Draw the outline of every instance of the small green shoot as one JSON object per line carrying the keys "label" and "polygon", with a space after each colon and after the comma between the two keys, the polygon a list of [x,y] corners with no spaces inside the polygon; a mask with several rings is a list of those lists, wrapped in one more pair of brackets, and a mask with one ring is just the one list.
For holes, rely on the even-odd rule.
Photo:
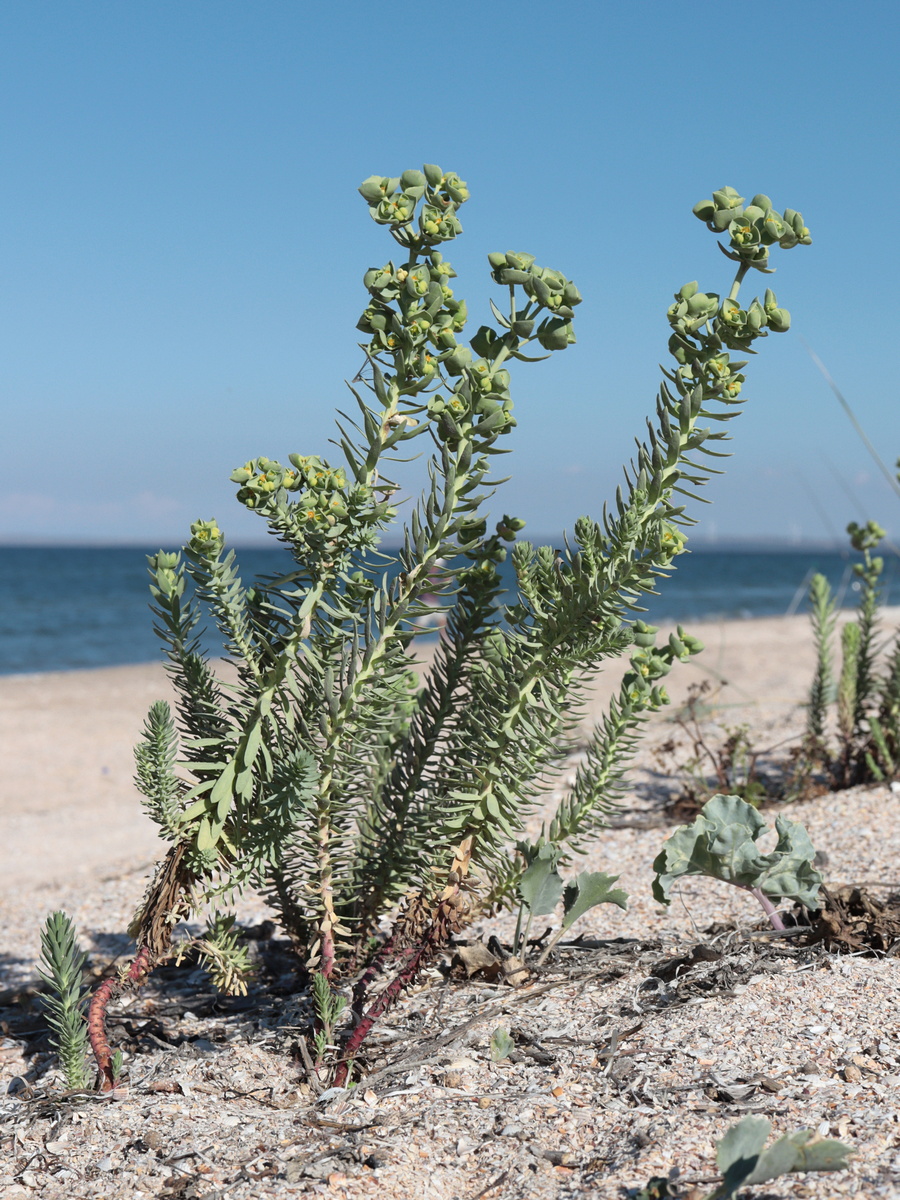
{"label": "small green shoot", "polygon": [[499,1063],[507,1058],[514,1048],[514,1042],[508,1031],[501,1027],[497,1027],[492,1034],[490,1041],[490,1048],[491,1060],[495,1063]]}
{"label": "small green shoot", "polygon": [[326,976],[321,972],[316,972],[313,976],[313,997],[316,1025],[314,1036],[315,1061],[317,1066],[323,1062],[329,1050],[334,1048],[336,1024],[347,1003],[345,998],[333,990]]}
{"label": "small green shoot", "polygon": [[87,1067],[88,1035],[84,1012],[89,992],[83,981],[83,970],[87,955],[78,950],[74,925],[66,913],[58,911],[48,916],[41,934],[42,953],[39,974],[52,990],[42,998],[53,1033],[50,1042],[57,1053],[69,1090],[81,1090],[91,1087],[91,1074]]}

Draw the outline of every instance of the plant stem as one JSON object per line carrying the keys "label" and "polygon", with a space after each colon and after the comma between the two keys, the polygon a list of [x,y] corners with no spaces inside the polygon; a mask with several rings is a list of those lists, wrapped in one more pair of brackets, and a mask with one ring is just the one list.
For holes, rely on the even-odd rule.
{"label": "plant stem", "polygon": [[110,999],[129,985],[138,986],[145,980],[151,969],[152,961],[150,948],[144,944],[123,977],[106,979],[96,990],[91,1000],[88,1013],[88,1028],[90,1043],[103,1079],[102,1091],[111,1091],[117,1083],[112,1066],[112,1052],[106,1035],[105,1018]]}
{"label": "plant stem", "polygon": [[453,929],[458,928],[458,915],[454,902],[459,895],[459,885],[449,887],[437,906],[434,917],[417,944],[407,952],[400,968],[391,981],[369,1007],[352,1032],[344,1047],[342,1057],[336,1068],[333,1087],[345,1087],[351,1066],[376,1021],[399,997],[402,991],[414,983],[420,971],[434,952],[445,943]]}
{"label": "plant stem", "polygon": [[755,897],[766,913],[771,924],[774,929],[780,931],[784,931],[785,927],[775,907],[769,899],[760,888],[737,884],[737,886],[749,892]]}

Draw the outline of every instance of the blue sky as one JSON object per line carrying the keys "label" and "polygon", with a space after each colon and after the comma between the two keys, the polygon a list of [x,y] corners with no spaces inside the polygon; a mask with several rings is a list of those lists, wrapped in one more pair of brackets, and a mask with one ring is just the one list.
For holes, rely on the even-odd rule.
{"label": "blue sky", "polygon": [[865,515],[900,533],[900,505],[874,467],[796,333],[819,353],[888,464],[900,454],[896,335],[900,10],[893,4],[796,3],[780,8],[644,3],[457,3],[440,6],[212,0],[144,4],[7,0],[0,10],[0,220],[0,401],[10,474],[0,496],[0,539],[179,545],[192,519],[215,516],[234,542],[261,537],[261,526],[234,501],[229,470],[251,456],[327,452],[334,410],[360,363],[355,323],[364,304],[363,271],[390,258],[392,244],[355,191],[362,178],[435,162],[467,179],[472,195],[451,257],[477,327],[491,293],[485,256],[491,250],[526,250],[575,279],[586,299],[577,314],[578,345],[513,377],[518,427],[504,468],[513,474],[495,508],[522,515],[533,534],[558,532],[583,512],[599,515],[653,403],[669,332],[664,313],[676,289],[692,278],[712,292],[727,286],[729,268],[690,206],[724,184],[803,211],[815,244],[778,254],[774,287],[795,320],[790,334],[768,338],[750,369],[726,475],[711,485],[696,537],[828,538]]}

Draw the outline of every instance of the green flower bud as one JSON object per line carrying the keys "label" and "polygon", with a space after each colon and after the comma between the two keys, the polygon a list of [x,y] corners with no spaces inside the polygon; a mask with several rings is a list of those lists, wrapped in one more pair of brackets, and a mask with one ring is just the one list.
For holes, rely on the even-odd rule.
{"label": "green flower bud", "polygon": [[659,628],[650,625],[638,619],[634,624],[633,628],[634,636],[634,643],[641,648],[651,647],[655,645],[655,638]]}
{"label": "green flower bud", "polygon": [[374,176],[369,176],[360,186],[358,190],[363,197],[371,205],[376,204],[392,194],[400,184],[399,179]]}
{"label": "green flower bud", "polygon": [[702,652],[704,648],[704,643],[697,638],[685,632],[682,626],[678,624],[677,629],[678,636],[685,646],[689,654],[693,655]]}
{"label": "green flower bud", "polygon": [[470,193],[466,184],[456,173],[450,172],[443,176],[441,188],[456,204],[461,204],[467,201],[470,197]]}
{"label": "green flower bud", "polygon": [[734,400],[740,393],[745,377],[741,374],[737,374],[732,376],[726,380],[722,386],[722,390],[726,397]]}
{"label": "green flower bud", "polygon": [[705,199],[695,204],[692,209],[693,214],[706,223],[711,221],[716,211],[716,207],[713,201],[709,199]]}
{"label": "green flower bud", "polygon": [[507,263],[507,255],[499,252],[493,252],[488,254],[488,259],[491,266],[494,270],[506,267]]}
{"label": "green flower bud", "polygon": [[456,300],[447,303],[447,309],[452,314],[451,327],[455,332],[460,332],[464,327],[467,321],[467,305],[465,300]]}
{"label": "green flower bud", "polygon": [[886,535],[884,529],[874,521],[869,520],[864,527],[855,522],[848,523],[847,532],[850,537],[852,547],[859,552],[875,548]]}
{"label": "green flower bud", "polygon": [[411,220],[415,209],[416,199],[410,196],[403,193],[385,198],[375,207],[370,210],[373,217],[379,224],[405,224]]}
{"label": "green flower bud", "polygon": [[719,315],[721,319],[727,327],[733,330],[743,329],[746,325],[747,313],[741,309],[736,301],[728,299],[722,302]]}
{"label": "green flower bud", "polygon": [[159,551],[155,557],[155,565],[161,569],[174,569],[178,567],[180,558],[179,553]]}
{"label": "green flower bud", "polygon": [[712,198],[715,204],[717,210],[732,210],[741,208],[744,202],[744,198],[738,194],[736,190],[730,187],[725,188],[712,192]]}
{"label": "green flower bud", "polygon": [[452,277],[456,277],[457,273],[450,263],[444,259],[441,253],[437,251],[433,251],[430,257],[433,267],[439,272],[440,276]]}
{"label": "green flower bud", "polygon": [[472,360],[472,352],[468,347],[458,346],[452,353],[442,360],[443,365],[448,374],[452,376],[457,376],[462,374],[463,370],[471,364]]}
{"label": "green flower bud", "polygon": [[432,282],[429,269],[423,265],[419,265],[407,275],[404,285],[407,294],[414,298],[419,298],[427,295]]}
{"label": "green flower bud", "polygon": [[420,218],[420,228],[422,232],[432,239],[448,240],[458,235],[463,228],[453,212],[440,210],[433,205],[426,204],[423,208]]}
{"label": "green flower bud", "polygon": [[417,170],[408,170],[403,172],[400,178],[400,186],[406,192],[413,188],[424,190],[428,183],[427,177],[421,172]]}
{"label": "green flower bud", "polygon": [[224,545],[224,537],[215,520],[207,521],[196,521],[191,526],[191,540],[189,544],[190,549],[197,555],[205,559],[214,560],[219,556]]}
{"label": "green flower bud", "polygon": [[456,337],[450,328],[445,327],[437,331],[432,331],[432,339],[439,348],[443,350],[456,348],[457,344]]}
{"label": "green flower bud", "polygon": [[572,331],[571,322],[561,318],[553,317],[542,322],[538,329],[537,337],[540,344],[543,348],[551,351],[564,349],[571,343],[569,335]]}
{"label": "green flower bud", "polygon": [[767,322],[767,316],[763,307],[755,298],[747,311],[747,326],[750,331],[755,334],[762,330],[765,326]]}
{"label": "green flower bud", "polygon": [[439,187],[443,177],[443,173],[440,167],[433,164],[424,164],[423,168],[423,172],[430,187],[435,188]]}
{"label": "green flower bud", "polygon": [[563,292],[563,300],[568,307],[573,307],[582,302],[583,298],[575,285],[571,282],[567,282],[564,287]]}
{"label": "green flower bud", "polygon": [[760,232],[753,223],[744,216],[730,222],[728,228],[732,245],[739,250],[759,245],[761,238]]}
{"label": "green flower bud", "polygon": [[676,526],[670,523],[664,523],[660,529],[659,538],[659,548],[666,556],[669,561],[683,552],[688,537]]}
{"label": "green flower bud", "polygon": [[470,369],[482,391],[490,390],[491,378],[491,369],[490,364],[485,358],[481,357],[470,364]]}
{"label": "green flower bud", "polygon": [[773,244],[779,242],[784,235],[786,228],[783,220],[779,214],[770,208],[766,213],[761,225],[762,239],[766,244]]}
{"label": "green flower bud", "polygon": [[730,363],[728,354],[721,354],[708,359],[705,365],[705,371],[712,380],[719,381],[728,377],[730,373]]}

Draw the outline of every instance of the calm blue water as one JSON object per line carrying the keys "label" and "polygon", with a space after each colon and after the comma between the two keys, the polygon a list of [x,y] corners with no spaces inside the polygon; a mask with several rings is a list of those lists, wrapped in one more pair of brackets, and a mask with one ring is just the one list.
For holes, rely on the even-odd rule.
{"label": "calm blue water", "polygon": [[[0,674],[95,667],[151,661],[160,658],[160,644],[152,629],[144,549],[135,548],[76,548],[0,547]],[[663,583],[661,595],[648,601],[649,620],[690,622],[721,617],[729,618],[784,614],[792,605],[805,612],[805,583],[815,570],[824,573],[849,607],[855,603],[847,556],[827,551],[748,551],[703,549],[682,557],[675,575]],[[245,584],[257,576],[275,574],[290,568],[288,552],[275,548],[238,550],[238,559]],[[897,559],[887,558],[885,602],[900,604],[900,572]]]}

